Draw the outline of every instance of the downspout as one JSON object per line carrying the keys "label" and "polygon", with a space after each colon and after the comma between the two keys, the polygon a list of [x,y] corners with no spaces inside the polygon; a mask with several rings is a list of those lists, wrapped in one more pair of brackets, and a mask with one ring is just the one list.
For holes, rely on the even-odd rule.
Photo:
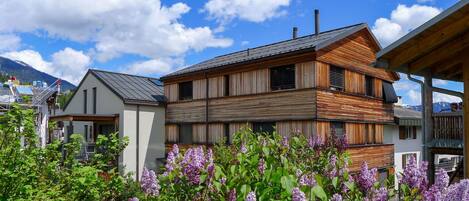
{"label": "downspout", "polygon": [[424,101],[423,103],[425,97],[424,82],[420,80],[414,78],[409,74],[407,74],[407,78],[411,81],[415,82],[419,84],[421,88],[421,99],[422,103],[421,104],[422,108],[421,111],[422,115],[421,122],[422,142],[423,146],[423,153],[421,153],[425,156],[422,158],[427,158],[426,155],[427,146],[426,143],[425,122],[425,106]]}
{"label": "downspout", "polygon": [[140,105],[137,105],[136,118],[136,181],[139,181],[139,121]]}

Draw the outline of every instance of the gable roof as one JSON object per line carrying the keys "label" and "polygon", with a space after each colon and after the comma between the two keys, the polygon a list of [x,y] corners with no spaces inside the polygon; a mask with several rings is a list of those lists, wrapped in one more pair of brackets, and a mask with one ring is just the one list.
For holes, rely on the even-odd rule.
{"label": "gable roof", "polygon": [[64,107],[64,111],[66,109],[71,100],[75,96],[76,92],[80,87],[88,75],[92,74],[115,94],[122,99],[125,104],[135,104],[158,105],[167,101],[164,95],[164,89],[161,82],[155,78],[133,75],[121,73],[99,70],[94,69],[90,69],[84,77],[78,86],[76,90]]}
{"label": "gable roof", "polygon": [[[359,24],[353,25],[319,33],[318,35],[309,35],[275,43],[257,47],[224,55],[219,56],[185,68],[161,77],[162,80],[173,77],[189,73],[207,70],[232,64],[247,62],[278,55],[300,51],[316,51],[327,46],[363,29],[367,29],[371,33],[368,27],[364,22]],[[379,42],[374,38],[373,34],[370,34],[380,50]]]}

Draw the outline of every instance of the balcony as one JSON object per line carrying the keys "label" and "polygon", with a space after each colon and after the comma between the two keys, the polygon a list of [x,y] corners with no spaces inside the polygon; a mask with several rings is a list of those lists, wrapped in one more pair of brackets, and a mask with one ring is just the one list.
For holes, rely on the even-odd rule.
{"label": "balcony", "polygon": [[429,146],[433,148],[445,148],[462,149],[463,145],[463,129],[464,125],[463,120],[463,116],[462,112],[450,112],[446,113],[436,113],[432,115],[433,123],[433,128],[432,139]]}

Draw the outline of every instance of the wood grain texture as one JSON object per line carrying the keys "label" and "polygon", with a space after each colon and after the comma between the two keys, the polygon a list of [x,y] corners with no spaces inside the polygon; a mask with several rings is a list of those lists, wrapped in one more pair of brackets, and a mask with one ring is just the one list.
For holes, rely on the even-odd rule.
{"label": "wood grain texture", "polygon": [[365,92],[365,75],[355,72],[353,72],[349,70],[345,70],[345,91],[347,92],[359,94],[364,94]]}
{"label": "wood grain texture", "polygon": [[193,98],[194,100],[201,99],[205,99],[206,97],[206,79],[201,79],[199,80],[194,80],[193,83]]}
{"label": "wood grain texture", "polygon": [[295,76],[296,88],[299,89],[307,88],[311,88],[315,86],[315,68],[314,64],[315,64],[312,60],[311,62],[307,62],[301,63],[296,64],[295,72]]}
{"label": "wood grain texture", "polygon": [[378,79],[374,79],[374,96],[378,98],[383,98],[383,94],[382,90],[383,90],[382,84],[382,80]]}
{"label": "wood grain texture", "polygon": [[165,126],[166,132],[166,142],[169,142],[174,143],[179,142],[179,130],[178,125],[174,124],[169,124]]}
{"label": "wood grain texture", "polygon": [[206,125],[204,124],[193,124],[192,127],[192,137],[193,143],[206,143]]}
{"label": "wood grain texture", "polygon": [[317,90],[317,118],[323,119],[338,120],[366,121],[369,122],[384,122],[391,123],[393,120],[393,111],[392,104],[386,104],[379,100],[347,95],[342,93]]}
{"label": "wood grain texture", "polygon": [[330,83],[329,78],[329,65],[325,63],[316,61],[314,62],[315,66],[315,85],[316,87],[325,88],[329,88]]}
{"label": "wood grain texture", "polygon": [[330,122],[324,121],[315,121],[314,124],[315,122],[316,133],[320,138],[324,140],[328,138],[329,137],[331,132],[330,127]]}
{"label": "wood grain texture", "polygon": [[324,48],[317,52],[317,60],[326,63],[332,64],[343,67],[343,68],[355,71],[392,82],[397,80],[396,74],[392,72],[377,68],[371,67],[372,64],[375,60],[375,54],[378,50],[370,43],[373,43],[368,32],[363,30],[329,46]]}
{"label": "wood grain texture", "polygon": [[365,124],[359,123],[346,123],[345,125],[345,129],[347,140],[350,145],[363,144],[367,143],[366,142],[365,135]]}
{"label": "wood grain texture", "polygon": [[247,128],[252,129],[252,123],[230,123],[229,126],[229,135],[230,137],[229,142],[232,143],[233,138],[234,140],[234,135],[240,131],[241,130]]}
{"label": "wood grain texture", "polygon": [[169,123],[178,123],[185,122],[189,123],[200,122],[205,122],[205,100],[197,100],[195,101],[189,101],[174,103],[167,104],[166,111],[166,122]]}
{"label": "wood grain texture", "polygon": [[242,95],[269,92],[270,90],[270,68],[265,68],[256,70],[237,73],[230,75],[230,96]]}
{"label": "wood grain texture", "polygon": [[223,140],[224,136],[224,124],[222,123],[212,123],[210,124],[209,125],[209,143],[214,144],[219,142]]}
{"label": "wood grain texture", "polygon": [[317,129],[315,127],[316,125],[314,121],[279,121],[281,122],[276,122],[276,130],[280,135],[285,136],[291,136],[292,134],[299,133],[304,135],[307,137],[311,136],[316,134],[315,130]]}
{"label": "wood grain texture", "polygon": [[388,167],[393,166],[394,162],[394,145],[384,145],[362,146],[353,147],[353,145],[346,150],[349,152],[352,163],[350,166],[350,171],[358,171],[362,163],[366,161],[369,168],[375,168]]}
{"label": "wood grain texture", "polygon": [[381,144],[384,143],[384,125],[380,124],[375,124],[375,141],[376,139],[375,143],[377,144]]}
{"label": "wood grain texture", "polygon": [[[314,90],[305,89],[303,90],[297,90],[281,91],[253,96],[243,96],[209,100],[209,121],[267,121],[303,119],[311,119],[315,117],[315,102],[316,100]],[[167,117],[170,119],[175,119],[171,117]],[[185,119],[177,119],[183,121]]]}
{"label": "wood grain texture", "polygon": [[178,101],[178,85],[177,83],[175,84],[164,85],[164,93],[169,102],[173,102]]}
{"label": "wood grain texture", "polygon": [[209,98],[223,97],[224,95],[225,87],[224,76],[219,76],[215,77],[209,78]]}

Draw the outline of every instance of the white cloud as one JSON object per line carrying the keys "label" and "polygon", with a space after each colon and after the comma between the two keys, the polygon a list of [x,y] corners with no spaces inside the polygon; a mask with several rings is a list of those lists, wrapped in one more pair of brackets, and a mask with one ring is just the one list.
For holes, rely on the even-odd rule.
{"label": "white cloud", "polygon": [[10,51],[15,50],[19,48],[21,43],[21,38],[13,34],[0,34],[0,51]]}
{"label": "white cloud", "polygon": [[238,19],[253,22],[261,22],[277,17],[281,16],[286,14],[286,10],[282,9],[290,4],[290,0],[209,0],[204,6],[204,11],[208,13],[210,18],[216,19],[218,23],[220,23],[219,31],[223,30],[223,26],[234,19]]}
{"label": "white cloud", "polygon": [[421,103],[421,95],[420,90],[412,90],[414,89],[407,91],[407,95],[411,102],[410,103],[406,103],[406,104],[411,105],[420,105]]}
{"label": "white cloud", "polygon": [[458,97],[445,94],[439,93],[434,92],[433,95],[433,102],[445,102],[454,103],[458,103],[462,101],[462,99]]}
{"label": "white cloud", "polygon": [[442,10],[438,8],[430,6],[420,5],[416,5],[408,6],[399,4],[396,9],[391,12],[390,18],[380,18],[376,20],[372,28],[372,31],[376,36],[383,46],[386,46],[398,39],[440,13]]}
{"label": "white cloud", "polygon": [[145,61],[139,62],[137,62],[131,65],[126,69],[123,71],[130,74],[165,74],[170,72],[173,70],[172,66],[182,66],[184,61],[175,59],[176,60],[167,59],[163,60],[154,59]]}
{"label": "white cloud", "polygon": [[86,72],[91,62],[90,57],[86,55],[81,51],[77,51],[68,47],[52,54],[52,60],[48,61],[43,58],[40,53],[33,50],[27,50],[7,52],[1,55],[8,58],[21,61],[37,69],[38,70],[68,81],[74,84],[78,84],[81,79]]}
{"label": "white cloud", "polygon": [[250,42],[248,41],[242,41],[241,44],[241,46],[244,46],[249,45]]}
{"label": "white cloud", "polygon": [[120,56],[124,54],[135,54],[153,60],[171,60],[184,58],[185,54],[190,51],[200,51],[206,48],[215,47],[229,47],[232,43],[231,39],[216,36],[210,28],[205,26],[193,27],[187,27],[179,21],[182,16],[190,11],[190,7],[183,3],[178,3],[167,6],[162,5],[159,0],[70,0],[66,1],[60,0],[46,0],[42,1],[32,0],[4,0],[0,5],[0,33],[21,33],[25,32],[39,34],[45,33],[45,37],[59,38],[69,40],[94,44],[92,56],[103,62]]}
{"label": "white cloud", "polygon": [[437,79],[433,79],[432,82],[433,85],[436,86],[443,86],[448,84],[448,81],[446,80]]}

